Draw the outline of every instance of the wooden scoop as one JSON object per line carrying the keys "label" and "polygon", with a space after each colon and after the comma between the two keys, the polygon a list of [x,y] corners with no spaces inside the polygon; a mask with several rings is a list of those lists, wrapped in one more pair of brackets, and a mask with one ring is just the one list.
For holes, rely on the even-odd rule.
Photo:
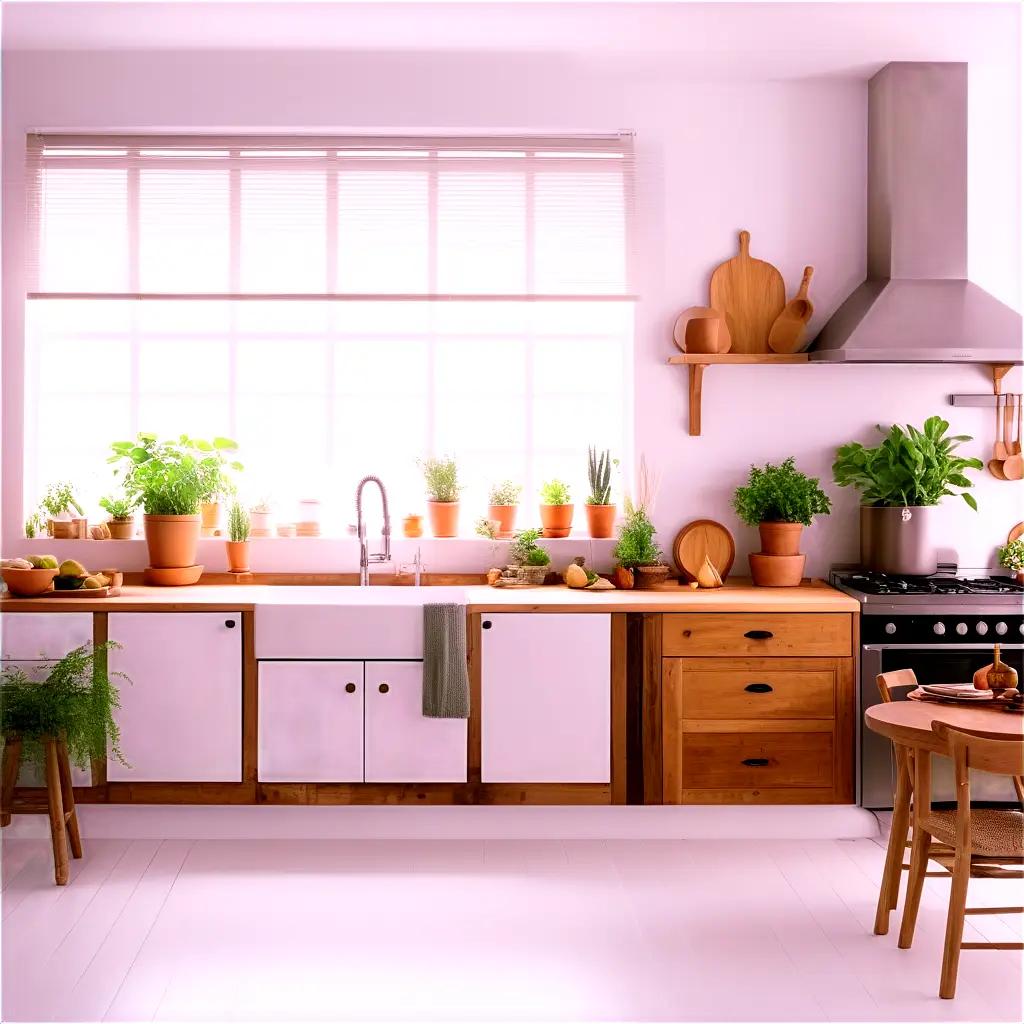
{"label": "wooden scoop", "polygon": [[1024,395],[1008,396],[1016,399],[1017,415],[1017,441],[1009,445],[1010,451],[1009,457],[1004,461],[1001,468],[1006,480],[1019,480],[1024,479],[1024,457],[1021,453],[1021,430],[1022,402],[1024,402]]}
{"label": "wooden scoop", "polygon": [[1001,436],[1001,418],[1000,409],[1003,397],[997,393],[995,397],[996,421],[996,440],[993,447],[993,458],[988,461],[987,466],[990,473],[998,479],[1005,481],[1006,477],[1003,472],[1003,464],[1008,454]]}
{"label": "wooden scoop", "polygon": [[804,346],[803,340],[805,328],[814,311],[813,303],[807,297],[809,286],[814,270],[813,266],[806,266],[800,287],[795,297],[789,301],[774,322],[769,333],[768,343],[771,350],[777,353],[795,353],[801,351]]}

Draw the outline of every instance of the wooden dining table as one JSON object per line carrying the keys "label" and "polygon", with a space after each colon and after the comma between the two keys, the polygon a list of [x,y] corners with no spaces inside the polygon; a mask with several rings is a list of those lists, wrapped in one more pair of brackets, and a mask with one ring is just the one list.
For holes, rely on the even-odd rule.
{"label": "wooden dining table", "polygon": [[[910,820],[913,785],[909,766],[919,753],[927,753],[926,766],[932,754],[947,754],[947,746],[933,729],[933,723],[940,722],[959,729],[984,732],[998,738],[1024,740],[1024,715],[1000,710],[916,699],[908,699],[874,705],[865,710],[865,723],[868,728],[892,740],[898,751],[902,747],[908,756],[898,756],[892,820],[885,865],[874,929],[876,934],[887,934],[889,913],[895,906]],[[930,779],[930,772],[925,770],[923,778]]]}

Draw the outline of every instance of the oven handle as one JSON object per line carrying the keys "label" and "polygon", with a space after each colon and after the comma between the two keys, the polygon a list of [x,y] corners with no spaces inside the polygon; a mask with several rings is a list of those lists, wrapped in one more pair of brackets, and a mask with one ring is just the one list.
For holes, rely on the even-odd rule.
{"label": "oven handle", "polygon": [[909,650],[931,651],[936,650],[963,650],[991,651],[994,643],[998,642],[1001,650],[1024,650],[1024,644],[1010,643],[1003,643],[997,640],[990,643],[950,644],[868,644],[862,645],[862,651]]}

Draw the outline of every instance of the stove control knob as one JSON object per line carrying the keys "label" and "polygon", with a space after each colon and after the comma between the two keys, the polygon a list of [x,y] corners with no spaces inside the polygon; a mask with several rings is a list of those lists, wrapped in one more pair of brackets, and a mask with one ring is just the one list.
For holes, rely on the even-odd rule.
{"label": "stove control knob", "polygon": [[956,630],[957,634],[962,636],[967,634],[968,630],[968,627],[966,623],[961,622],[956,625]]}
{"label": "stove control knob", "polygon": [[896,633],[896,626],[894,622],[889,622],[884,625],[884,630],[887,635],[892,635]]}
{"label": "stove control knob", "polygon": [[988,630],[988,626],[986,622],[980,620],[976,625],[976,631],[978,634],[983,636],[987,634]]}
{"label": "stove control knob", "polygon": [[1001,622],[997,622],[994,628],[996,633],[1001,636],[1007,634],[1008,628],[1005,622],[999,621]]}
{"label": "stove control knob", "polygon": [[935,634],[940,636],[945,634],[946,630],[945,625],[940,621],[934,623],[933,627],[933,631]]}

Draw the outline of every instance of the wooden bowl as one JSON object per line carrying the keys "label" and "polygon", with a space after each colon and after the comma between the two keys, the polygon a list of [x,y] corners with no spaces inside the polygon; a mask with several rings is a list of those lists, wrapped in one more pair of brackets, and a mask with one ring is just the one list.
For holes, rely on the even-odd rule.
{"label": "wooden bowl", "polygon": [[43,569],[3,568],[0,573],[11,594],[20,597],[30,597],[39,596],[51,590],[54,578],[58,575],[58,570],[52,569]]}
{"label": "wooden bowl", "polygon": [[162,568],[147,567],[144,572],[144,584],[154,586],[181,586],[192,585],[198,582],[204,569],[203,565],[194,565],[186,567]]}

